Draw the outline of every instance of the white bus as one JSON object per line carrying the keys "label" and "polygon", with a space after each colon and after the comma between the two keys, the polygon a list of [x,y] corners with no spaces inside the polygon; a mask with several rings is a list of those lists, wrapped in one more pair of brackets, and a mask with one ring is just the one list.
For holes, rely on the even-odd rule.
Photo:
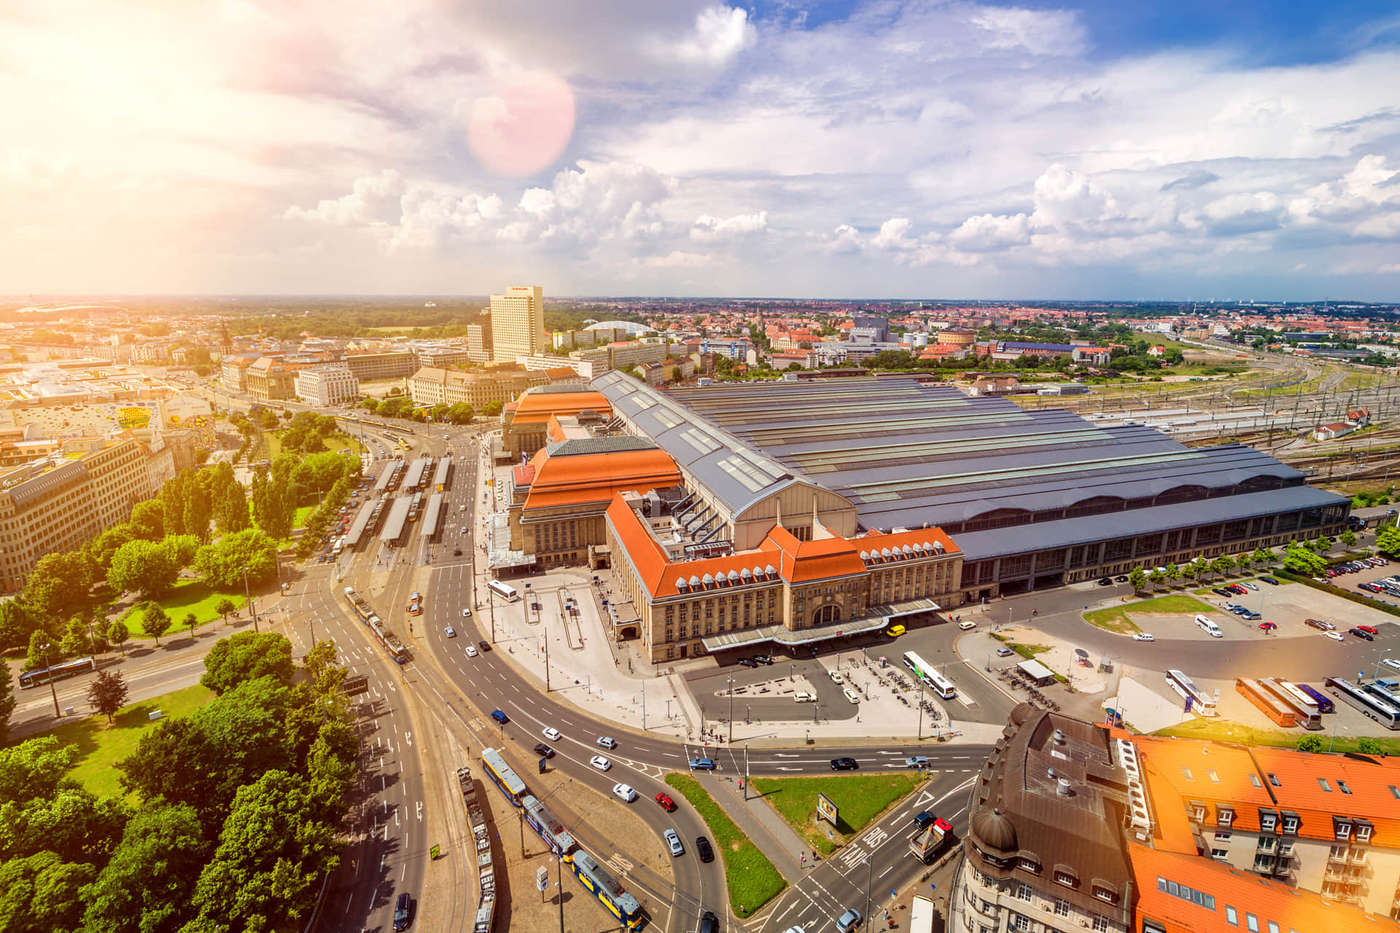
{"label": "white bus", "polygon": [[914,675],[925,683],[942,699],[953,699],[956,694],[956,688],[952,681],[941,674],[931,665],[914,652],[905,652],[902,658],[902,662]]}
{"label": "white bus", "polygon": [[932,933],[936,914],[933,902],[924,896],[916,896],[912,899],[909,926],[909,933]]}
{"label": "white bus", "polygon": [[509,602],[513,602],[519,600],[519,594],[514,588],[498,580],[491,580],[488,585],[489,589],[497,595]]}
{"label": "white bus", "polygon": [[1215,716],[1217,712],[1215,699],[1212,695],[1201,689],[1183,672],[1179,670],[1172,669],[1167,671],[1166,678],[1168,685],[1184,699],[1190,701],[1191,711],[1201,716]]}

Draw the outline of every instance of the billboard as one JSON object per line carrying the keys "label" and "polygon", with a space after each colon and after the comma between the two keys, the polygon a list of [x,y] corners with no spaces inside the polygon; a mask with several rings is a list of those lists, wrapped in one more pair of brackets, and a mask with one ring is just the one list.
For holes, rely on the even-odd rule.
{"label": "billboard", "polygon": [[833,827],[837,825],[839,814],[836,804],[828,797],[824,794],[819,792],[817,795],[817,820],[827,820]]}

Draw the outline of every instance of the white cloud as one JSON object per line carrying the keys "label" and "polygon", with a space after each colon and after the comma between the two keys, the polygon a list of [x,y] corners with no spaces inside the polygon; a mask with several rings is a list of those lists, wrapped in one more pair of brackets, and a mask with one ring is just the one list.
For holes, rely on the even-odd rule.
{"label": "white cloud", "polygon": [[688,234],[696,242],[708,243],[733,239],[767,230],[767,211],[759,211],[754,213],[740,214],[725,218],[703,215],[697,217]]}
{"label": "white cloud", "polygon": [[646,264],[654,268],[667,269],[673,269],[696,268],[708,265],[712,262],[712,257],[706,254],[674,250],[662,256],[652,257],[646,260]]}
{"label": "white cloud", "polygon": [[948,240],[957,249],[975,252],[998,250],[1030,242],[1030,224],[1025,214],[1019,213],[1012,216],[984,214],[968,218],[948,236]]}
{"label": "white cloud", "polygon": [[987,48],[1000,50],[1019,49],[1035,55],[1071,55],[1080,52],[1086,44],[1085,31],[1075,12],[1062,10],[1034,10],[1011,7],[979,7],[970,20],[983,32],[982,41]]}
{"label": "white cloud", "polygon": [[726,65],[742,52],[755,44],[757,35],[754,26],[749,22],[747,10],[720,4],[702,9],[695,17],[693,31],[678,40],[657,43],[656,57],[663,60],[672,59],[688,64],[716,67]]}

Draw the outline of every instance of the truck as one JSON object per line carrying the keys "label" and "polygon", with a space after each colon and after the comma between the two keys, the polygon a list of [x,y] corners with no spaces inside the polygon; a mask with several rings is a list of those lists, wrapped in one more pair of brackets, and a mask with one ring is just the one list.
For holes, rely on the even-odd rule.
{"label": "truck", "polygon": [[943,818],[936,818],[919,827],[908,837],[909,849],[911,854],[925,864],[931,863],[942,851],[952,838],[953,832],[952,826]]}

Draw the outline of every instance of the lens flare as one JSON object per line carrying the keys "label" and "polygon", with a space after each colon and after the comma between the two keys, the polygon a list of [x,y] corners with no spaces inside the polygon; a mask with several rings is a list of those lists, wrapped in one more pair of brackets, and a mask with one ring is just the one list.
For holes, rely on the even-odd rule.
{"label": "lens flare", "polygon": [[567,82],[552,74],[532,74],[492,95],[480,98],[473,103],[468,124],[468,139],[471,150],[483,166],[495,175],[511,178],[531,176],[548,167],[562,154],[572,134],[575,120],[575,98]]}

